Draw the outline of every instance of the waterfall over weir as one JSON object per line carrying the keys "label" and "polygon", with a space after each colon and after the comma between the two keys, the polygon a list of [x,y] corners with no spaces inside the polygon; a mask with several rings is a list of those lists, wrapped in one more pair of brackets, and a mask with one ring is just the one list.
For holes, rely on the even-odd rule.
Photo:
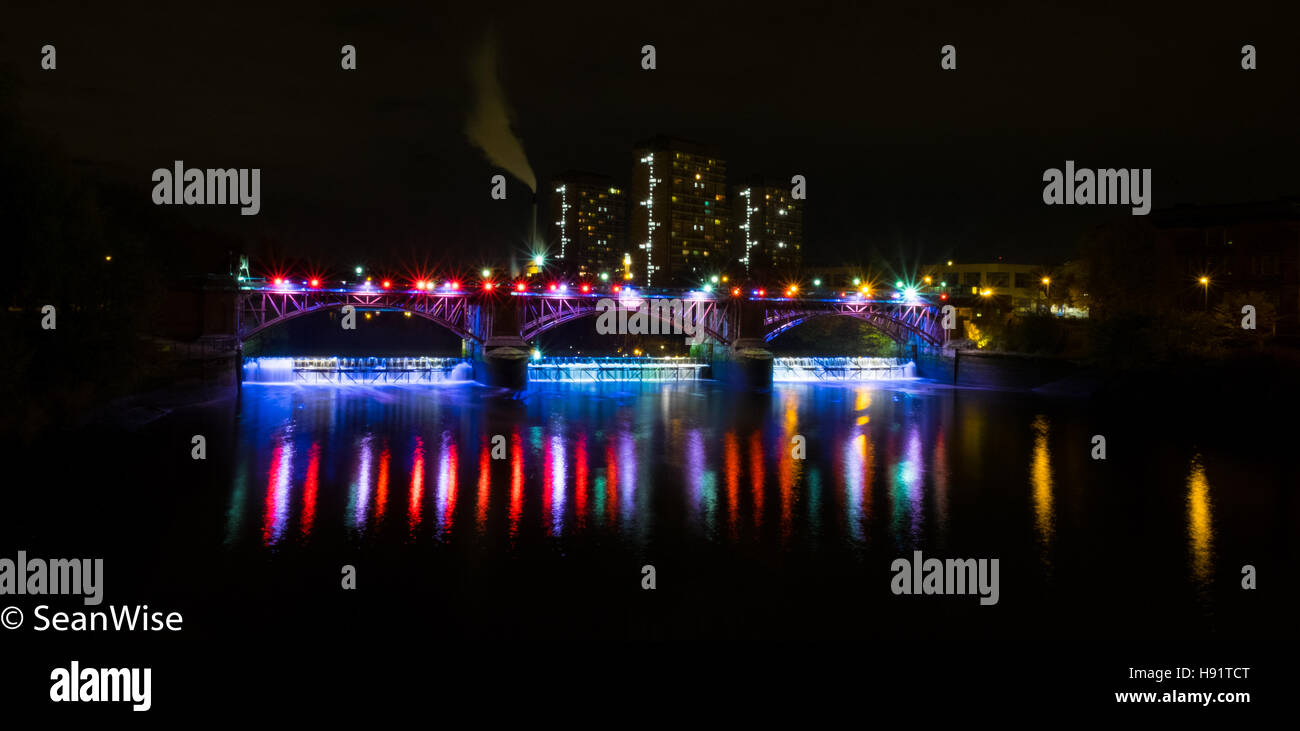
{"label": "waterfall over weir", "polygon": [[470,380],[471,367],[466,359],[433,357],[260,357],[244,359],[244,383],[281,383],[346,385],[351,384],[370,385],[390,383],[415,384]]}
{"label": "waterfall over weir", "polygon": [[915,377],[915,364],[909,361],[903,362],[896,358],[886,357],[778,357],[773,360],[773,382],[866,381],[908,379]]}

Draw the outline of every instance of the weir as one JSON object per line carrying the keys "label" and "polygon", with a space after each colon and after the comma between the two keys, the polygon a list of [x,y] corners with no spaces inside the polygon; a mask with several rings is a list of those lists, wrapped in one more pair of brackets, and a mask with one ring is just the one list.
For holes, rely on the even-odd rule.
{"label": "weir", "polygon": [[[243,359],[244,383],[318,385],[430,384],[473,381],[484,383],[473,377],[474,362],[470,358],[423,357],[252,357]],[[695,357],[580,357],[547,357],[526,361],[526,381],[541,383],[660,382],[718,380],[713,373],[718,363]],[[907,379],[915,377],[915,363],[896,358],[828,356],[824,357],[778,357],[769,359],[773,382],[851,382]]]}

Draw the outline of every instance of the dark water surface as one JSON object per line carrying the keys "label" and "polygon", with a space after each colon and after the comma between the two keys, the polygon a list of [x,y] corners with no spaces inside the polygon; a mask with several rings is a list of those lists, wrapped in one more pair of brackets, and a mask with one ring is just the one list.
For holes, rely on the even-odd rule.
{"label": "dark water surface", "polygon": [[[45,664],[74,657],[174,669],[178,673],[296,683],[315,691],[402,668],[411,670],[452,652],[495,673],[505,662],[498,643],[537,642],[554,662],[585,641],[615,639],[865,640],[891,659],[884,665],[937,673],[965,656],[970,677],[1000,684],[1004,676],[979,670],[1002,656],[1069,667],[1080,652],[1107,647],[1100,670],[1077,670],[1072,682],[1098,683],[1097,693],[1128,689],[1123,676],[1131,665],[1251,664],[1254,651],[1296,639],[1297,505],[1290,453],[1257,440],[1264,427],[1224,417],[1174,416],[1139,400],[1120,407],[912,382],[776,385],[769,394],[740,394],[707,381],[672,384],[536,384],[518,401],[473,385],[355,387],[247,385],[238,399],[172,414],[140,431],[77,434],[10,448],[11,502],[0,518],[7,554],[104,557],[106,602],[183,612],[186,630],[176,635],[22,635]],[[977,596],[894,596],[890,563],[916,551],[931,559],[999,559],[999,602],[982,607]],[[203,700],[210,686],[186,683],[160,694],[161,704]],[[1259,590],[1241,589],[1241,569],[1257,568]],[[190,458],[195,434],[207,437],[206,460]],[[1107,459],[1092,460],[1093,435],[1106,436]],[[48,690],[47,673],[23,679],[37,695]],[[50,598],[56,609],[84,609],[78,598]],[[641,589],[645,565],[655,566],[656,589]],[[953,649],[964,640],[986,645],[974,655]],[[356,590],[340,586],[348,570],[356,572]]]}

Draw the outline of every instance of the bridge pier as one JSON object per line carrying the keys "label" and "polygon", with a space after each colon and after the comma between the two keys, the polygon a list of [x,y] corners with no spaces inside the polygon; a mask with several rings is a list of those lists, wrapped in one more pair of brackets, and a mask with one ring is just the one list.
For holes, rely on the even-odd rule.
{"label": "bridge pier", "polygon": [[521,338],[517,337],[493,337],[486,344],[468,343],[474,380],[489,387],[522,390],[528,385],[528,372],[529,352],[526,344]]}
{"label": "bridge pier", "polygon": [[737,340],[733,345],[712,344],[711,349],[711,378],[734,388],[749,390],[761,390],[770,388],[773,378],[773,354],[764,347],[765,343],[761,338]]}

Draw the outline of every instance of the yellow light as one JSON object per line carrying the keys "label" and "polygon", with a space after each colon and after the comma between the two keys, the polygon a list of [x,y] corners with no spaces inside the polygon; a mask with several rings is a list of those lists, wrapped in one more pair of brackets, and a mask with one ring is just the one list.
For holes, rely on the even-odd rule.
{"label": "yellow light", "polygon": [[409,312],[404,312],[404,316],[409,318],[410,316],[411,318],[411,312],[407,311]]}
{"label": "yellow light", "polygon": [[981,295],[986,297],[990,295],[991,294],[991,290],[986,289],[981,292]]}
{"label": "yellow light", "polygon": [[1041,281],[1042,281],[1042,284],[1047,285],[1051,284],[1050,283],[1050,278],[1048,277],[1043,277]]}
{"label": "yellow light", "polygon": [[110,261],[112,260],[112,256],[110,255],[106,255],[105,257],[105,261]]}
{"label": "yellow light", "polygon": [[932,278],[930,276],[926,276],[922,279],[926,284],[930,284],[932,282]]}
{"label": "yellow light", "polygon": [[953,266],[953,262],[954,261],[951,260],[947,261],[947,266],[949,266],[949,267]]}
{"label": "yellow light", "polygon": [[1209,280],[1208,277],[1201,277],[1199,280],[1200,284],[1207,285]]}

